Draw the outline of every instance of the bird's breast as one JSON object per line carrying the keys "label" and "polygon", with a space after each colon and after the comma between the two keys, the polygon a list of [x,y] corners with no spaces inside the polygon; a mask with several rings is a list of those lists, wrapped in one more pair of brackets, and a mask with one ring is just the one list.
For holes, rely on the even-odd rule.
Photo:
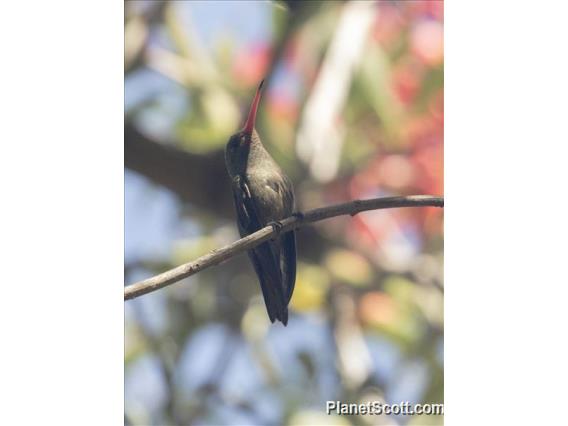
{"label": "bird's breast", "polygon": [[288,216],[290,213],[285,205],[283,195],[280,190],[281,186],[277,183],[278,177],[263,175],[253,175],[248,177],[251,192],[256,204],[260,218],[264,225],[270,222],[282,219]]}

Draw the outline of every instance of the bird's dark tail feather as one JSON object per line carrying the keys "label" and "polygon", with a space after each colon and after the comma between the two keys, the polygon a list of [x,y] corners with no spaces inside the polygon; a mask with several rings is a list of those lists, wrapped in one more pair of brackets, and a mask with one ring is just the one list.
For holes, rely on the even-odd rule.
{"label": "bird's dark tail feather", "polygon": [[[281,321],[286,327],[288,320],[287,295],[285,295],[282,283],[282,275],[279,267],[266,260],[269,253],[267,243],[259,245],[256,249],[249,251],[249,255],[261,285],[264,300],[269,318],[272,323],[276,320]],[[262,263],[261,259],[265,260]]]}
{"label": "bird's dark tail feather", "polygon": [[278,290],[277,283],[272,283],[266,279],[266,275],[259,275],[259,278],[263,296],[267,310],[267,312],[271,322],[273,323],[277,320],[281,321],[286,327],[288,320],[288,308],[284,297]]}
{"label": "bird's dark tail feather", "polygon": [[281,260],[282,280],[285,291],[287,303],[291,300],[294,289],[296,277],[296,240],[294,231],[290,231],[281,237],[282,248],[281,255]]}

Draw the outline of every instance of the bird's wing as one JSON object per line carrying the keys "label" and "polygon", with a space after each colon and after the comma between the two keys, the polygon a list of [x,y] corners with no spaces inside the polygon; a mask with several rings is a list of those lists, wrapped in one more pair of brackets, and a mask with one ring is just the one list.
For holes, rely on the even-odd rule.
{"label": "bird's wing", "polygon": [[[279,239],[280,241],[278,253],[282,274],[282,281],[284,285],[287,303],[291,300],[295,284],[296,276],[296,239],[294,230],[283,234]],[[295,201],[292,183],[286,175],[282,174],[282,179],[274,182],[274,188],[282,198],[284,206],[288,206],[288,211],[285,211],[285,217],[289,216],[294,212]]]}
{"label": "bird's wing", "polygon": [[[279,249],[275,242],[270,241],[261,244],[248,252],[250,258],[260,282],[264,299],[271,322],[278,319],[286,325],[288,316],[287,307],[288,301],[286,288],[284,288],[280,263]],[[246,178],[238,176],[233,179],[233,191],[234,201],[237,212],[239,229],[241,236],[246,236],[258,230],[264,226],[259,217],[257,203],[254,196],[251,192]]]}
{"label": "bird's wing", "polygon": [[282,280],[285,288],[287,304],[290,302],[294,288],[296,277],[296,239],[294,231],[290,231],[281,236],[282,247],[281,254],[281,258]]}

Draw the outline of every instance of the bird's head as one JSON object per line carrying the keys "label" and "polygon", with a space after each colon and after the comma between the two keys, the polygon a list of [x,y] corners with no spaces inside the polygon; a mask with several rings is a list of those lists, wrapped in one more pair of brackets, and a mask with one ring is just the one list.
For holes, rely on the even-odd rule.
{"label": "bird's head", "polygon": [[228,170],[231,175],[242,173],[241,169],[245,167],[253,138],[258,139],[255,128],[256,115],[261,96],[261,93],[264,81],[263,79],[258,87],[254,98],[246,121],[243,128],[239,131],[231,136],[226,146],[225,157]]}

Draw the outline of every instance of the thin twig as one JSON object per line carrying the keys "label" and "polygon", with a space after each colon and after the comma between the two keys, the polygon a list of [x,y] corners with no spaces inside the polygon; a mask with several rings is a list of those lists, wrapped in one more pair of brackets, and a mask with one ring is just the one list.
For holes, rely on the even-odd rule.
{"label": "thin twig", "polygon": [[412,196],[388,197],[354,201],[311,210],[300,215],[295,215],[280,221],[282,227],[278,230],[271,226],[267,226],[222,248],[214,250],[200,257],[194,261],[186,263],[170,270],[128,286],[124,290],[124,300],[128,300],[157,290],[195,274],[207,268],[218,264],[238,254],[251,249],[283,232],[289,231],[308,224],[330,218],[343,215],[354,215],[360,212],[371,210],[405,207],[423,207],[427,206],[444,207],[444,198],[425,195],[414,195]]}

